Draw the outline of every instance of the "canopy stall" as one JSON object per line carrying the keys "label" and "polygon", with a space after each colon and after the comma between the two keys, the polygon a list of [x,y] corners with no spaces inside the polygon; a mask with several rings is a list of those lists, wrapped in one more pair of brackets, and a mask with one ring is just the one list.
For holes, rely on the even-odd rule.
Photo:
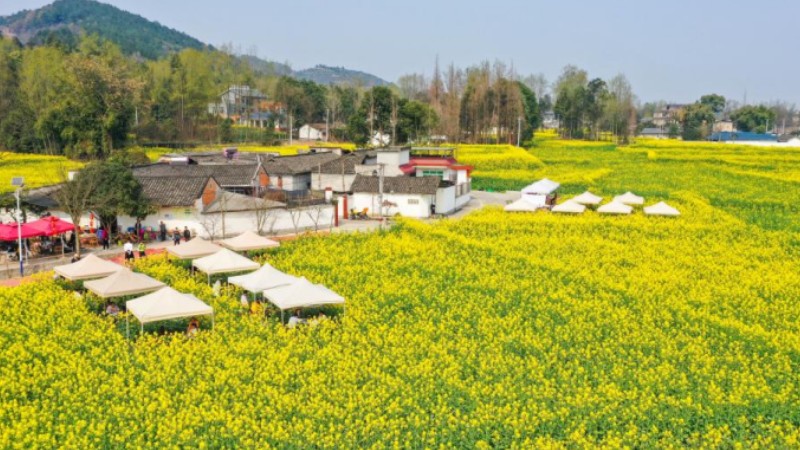
{"label": "canopy stall", "polygon": [[283,320],[283,312],[288,309],[313,307],[327,305],[344,305],[345,299],[338,294],[321,285],[312,283],[304,277],[298,279],[293,283],[289,285],[277,287],[263,291],[264,297],[281,310],[282,322]]}
{"label": "canopy stall", "polygon": [[631,206],[615,201],[609,203],[601,206],[597,209],[598,213],[607,214],[630,214],[634,210]]}
{"label": "canopy stall", "polygon": [[256,270],[260,268],[259,264],[229,249],[222,249],[214,254],[193,260],[192,265],[198,270],[207,274],[210,282],[210,276],[216,274],[225,273],[240,272]]}
{"label": "canopy stall", "polygon": [[240,287],[245,290],[254,294],[268,289],[272,289],[277,287],[289,285],[299,280],[299,278],[287,274],[276,269],[266,262],[261,268],[254,272],[244,275],[229,277],[227,283]]}
{"label": "canopy stall", "polygon": [[530,201],[524,196],[519,199],[505,206],[504,209],[507,212],[532,212],[537,210],[540,206]]}
{"label": "canopy stall", "polygon": [[[141,323],[141,333],[145,324],[153,322],[204,315],[211,315],[212,329],[214,324],[214,309],[193,295],[179,292],[170,287],[164,287],[159,290],[150,294],[126,302],[126,308]],[[127,332],[129,338],[129,317],[128,315]]]}
{"label": "canopy stall", "polygon": [[647,215],[672,216],[679,216],[680,212],[675,208],[662,201],[654,205],[649,206],[644,208],[644,213]]}
{"label": "canopy stall", "polygon": [[11,223],[9,224],[0,224],[0,241],[16,241],[20,238],[19,234],[21,230],[21,238],[24,239],[45,235],[41,231],[35,228],[32,228],[30,223],[23,223],[19,230],[16,223]]}
{"label": "canopy stall", "polygon": [[126,267],[109,276],[98,280],[87,281],[84,285],[87,289],[102,298],[109,298],[140,294],[150,292],[162,288],[165,284],[144,274],[133,272]]}
{"label": "canopy stall", "polygon": [[544,178],[525,187],[521,191],[523,195],[528,194],[534,194],[545,195],[550,194],[560,187],[560,184],[554,181]]}
{"label": "canopy stall", "polygon": [[578,214],[583,213],[587,207],[572,200],[568,200],[553,207],[551,212],[562,213],[569,213]]}
{"label": "canopy stall", "polygon": [[54,216],[47,216],[49,217],[44,217],[32,222],[25,224],[32,232],[35,231],[40,233],[39,236],[52,236],[61,234],[75,230],[75,226],[73,223],[66,221]]}
{"label": "canopy stall", "polygon": [[613,201],[628,205],[643,205],[644,201],[644,198],[636,195],[629,191],[621,195],[614,197]]}
{"label": "canopy stall", "polygon": [[124,267],[118,264],[99,258],[92,253],[82,259],[74,263],[66,265],[56,266],[53,270],[60,276],[71,281],[75,281],[106,277],[113,274],[118,271],[122,270]]}
{"label": "canopy stall", "polygon": [[167,252],[180,259],[193,259],[211,255],[223,249],[222,247],[198,237],[180,245],[167,247]]}
{"label": "canopy stall", "polygon": [[259,235],[251,231],[246,231],[238,236],[220,241],[220,244],[234,251],[242,251],[257,250],[277,247],[280,245],[278,242]]}
{"label": "canopy stall", "polygon": [[589,191],[587,191],[571,199],[573,201],[580,204],[587,205],[596,205],[600,204],[603,198],[594,194]]}

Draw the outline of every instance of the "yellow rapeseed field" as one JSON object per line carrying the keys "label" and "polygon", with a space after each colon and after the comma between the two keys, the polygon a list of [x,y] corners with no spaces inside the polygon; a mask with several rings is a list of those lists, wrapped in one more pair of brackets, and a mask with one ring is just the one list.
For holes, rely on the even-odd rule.
{"label": "yellow rapeseed field", "polygon": [[68,171],[82,167],[81,163],[70,160],[62,156],[54,156],[5,152],[0,152],[0,194],[14,191],[11,185],[11,178],[20,176],[24,177],[26,187],[33,188],[61,183],[62,178]]}
{"label": "yellow rapeseed field", "polygon": [[165,336],[154,323],[128,343],[123,322],[96,315],[92,298],[78,298],[45,275],[38,282],[0,291],[0,447],[43,448],[287,448],[797,448],[800,444],[800,243],[797,151],[643,143],[625,147],[541,145],[518,159],[502,158],[496,167],[472,149],[477,174],[508,170],[508,183],[527,184],[532,176],[548,176],[564,183],[565,198],[589,188],[605,198],[630,190],[646,197],[647,204],[665,199],[683,213],[679,218],[650,218],[638,212],[627,217],[604,217],[592,212],[570,217],[542,212],[507,214],[499,207],[488,207],[460,219],[427,223],[403,219],[389,231],[301,238],[254,257],[287,272],[324,284],[347,298],[347,309],[325,308],[326,320],[291,330],[281,326],[276,310],[266,308],[266,316],[241,313],[237,290],[225,288],[217,297],[202,277],[163,257],[150,257],[135,268],[201,298],[217,309],[215,330],[205,318],[197,338],[184,338],[185,320],[167,324]]}

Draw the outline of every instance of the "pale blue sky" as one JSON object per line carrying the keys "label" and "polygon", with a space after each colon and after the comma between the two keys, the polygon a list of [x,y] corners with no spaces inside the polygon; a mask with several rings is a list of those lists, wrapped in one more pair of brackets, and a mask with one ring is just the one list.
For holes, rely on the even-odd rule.
{"label": "pale blue sky", "polygon": [[[187,33],[213,45],[232,43],[243,51],[255,48],[260,57],[289,62],[296,69],[321,63],[363,70],[393,81],[406,72],[431,73],[437,54],[443,66],[451,62],[462,67],[494,58],[513,64],[520,74],[543,72],[552,82],[565,64],[574,64],[589,71],[590,76],[609,78],[622,71],[629,78],[638,96],[645,101],[662,99],[679,102],[691,102],[704,93],[716,92],[741,102],[746,90],[748,102],[782,99],[800,105],[800,63],[797,31],[800,26],[800,2],[796,0],[703,0],[608,0],[604,1],[554,0],[462,0],[458,1],[404,0],[385,2],[358,0],[300,0],[279,2],[258,0],[106,0],[112,4]],[[50,3],[46,0],[0,0],[0,16]]]}

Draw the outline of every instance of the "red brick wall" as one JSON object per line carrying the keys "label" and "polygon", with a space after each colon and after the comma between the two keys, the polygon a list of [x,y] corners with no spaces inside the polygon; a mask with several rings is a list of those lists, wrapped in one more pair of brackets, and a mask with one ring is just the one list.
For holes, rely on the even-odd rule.
{"label": "red brick wall", "polygon": [[206,206],[215,200],[218,188],[218,186],[213,180],[209,180],[204,189],[202,193],[202,202],[203,206]]}

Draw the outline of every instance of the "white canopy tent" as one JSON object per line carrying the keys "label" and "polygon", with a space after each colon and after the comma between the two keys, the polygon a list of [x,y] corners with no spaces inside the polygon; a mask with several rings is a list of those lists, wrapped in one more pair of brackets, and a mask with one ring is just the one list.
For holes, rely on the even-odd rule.
{"label": "white canopy tent", "polygon": [[71,281],[76,281],[106,277],[114,273],[123,269],[124,267],[118,264],[99,258],[92,253],[80,260],[67,265],[55,266],[54,271],[60,276]]}
{"label": "white canopy tent", "polygon": [[603,205],[598,208],[598,213],[607,214],[630,214],[634,210],[631,206],[615,201],[610,202],[610,203]]}
{"label": "white canopy tent", "polygon": [[614,197],[613,201],[629,205],[644,205],[644,198],[636,195],[629,191],[621,195]]}
{"label": "white canopy tent", "polygon": [[278,247],[280,243],[259,235],[251,231],[246,231],[238,236],[220,241],[220,244],[234,251],[240,251],[257,250]]}
{"label": "white canopy tent", "polygon": [[277,287],[263,291],[264,297],[280,309],[283,318],[283,311],[288,309],[340,304],[344,305],[345,299],[338,294],[321,285],[312,283],[304,277],[298,279],[293,283],[289,285]]}
{"label": "white canopy tent", "polygon": [[167,247],[167,252],[180,259],[192,259],[199,258],[210,255],[222,250],[222,247],[198,237],[180,245]]}
{"label": "white canopy tent", "polygon": [[233,285],[240,287],[247,291],[255,294],[265,290],[292,284],[299,280],[299,278],[289,275],[276,269],[266,262],[260,269],[249,274],[229,277],[228,282]]}
{"label": "white canopy tent", "polygon": [[98,280],[87,281],[84,285],[87,289],[102,298],[109,298],[140,294],[150,292],[162,288],[165,284],[144,274],[133,272],[126,267],[109,276]]}
{"label": "white canopy tent", "polygon": [[554,181],[545,178],[527,186],[521,190],[522,195],[529,194],[534,194],[545,195],[549,194],[553,192],[560,187],[560,184]]}
{"label": "white canopy tent", "polygon": [[674,216],[679,216],[680,212],[675,208],[669,205],[662,201],[654,205],[649,206],[644,208],[644,213],[647,215]]}
{"label": "white canopy tent", "polygon": [[256,270],[260,268],[259,264],[229,249],[222,249],[215,253],[198,259],[193,260],[192,265],[198,270],[207,274],[210,282],[210,276],[215,274],[236,272],[240,272]]}
{"label": "white canopy tent", "polygon": [[[126,302],[127,310],[140,321],[142,333],[144,324],[153,322],[204,315],[211,315],[213,328],[214,322],[214,311],[212,307],[203,302],[193,295],[179,292],[170,287],[165,287],[155,292]],[[129,336],[129,317],[128,315],[127,331]]]}
{"label": "white canopy tent", "polygon": [[578,214],[583,213],[587,207],[572,200],[568,200],[553,207],[551,212],[562,213],[569,213]]}
{"label": "white canopy tent", "polygon": [[603,198],[594,194],[589,191],[587,191],[571,199],[573,201],[580,204],[587,205],[596,205],[600,204]]}
{"label": "white canopy tent", "polygon": [[535,211],[540,207],[533,202],[527,199],[528,198],[524,196],[519,199],[505,206],[504,209],[507,212],[531,212]]}

